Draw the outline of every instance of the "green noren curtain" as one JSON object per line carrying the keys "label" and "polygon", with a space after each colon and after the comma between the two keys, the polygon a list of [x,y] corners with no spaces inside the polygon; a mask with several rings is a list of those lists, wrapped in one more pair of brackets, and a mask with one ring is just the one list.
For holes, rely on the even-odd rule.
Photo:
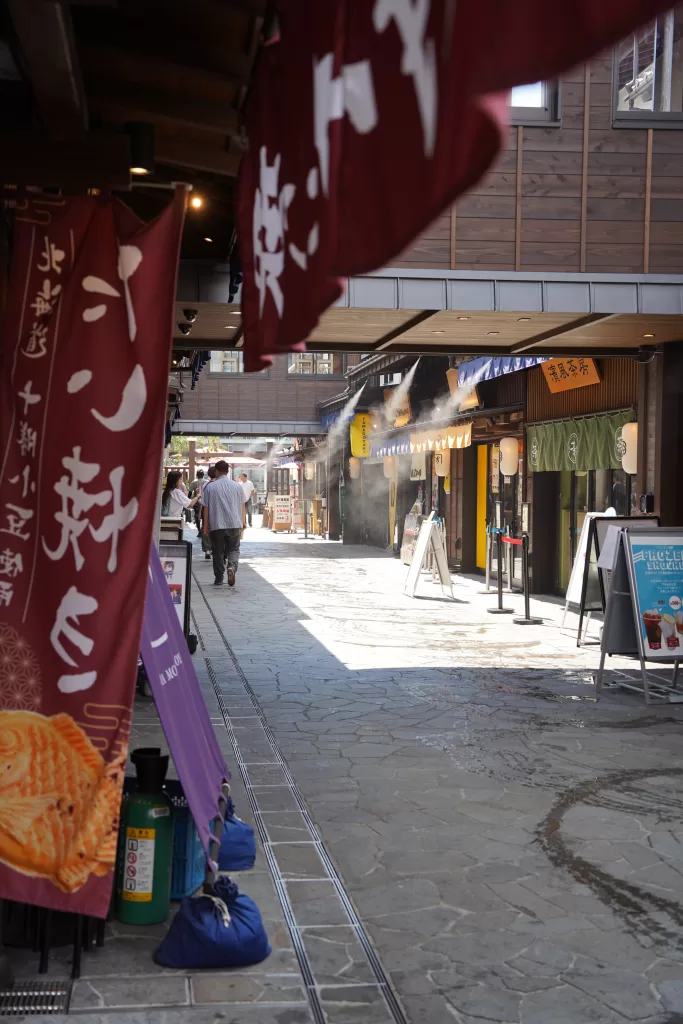
{"label": "green noren curtain", "polygon": [[543,471],[621,469],[624,447],[621,440],[623,425],[635,419],[631,410],[527,426],[527,460],[532,471],[539,472]]}

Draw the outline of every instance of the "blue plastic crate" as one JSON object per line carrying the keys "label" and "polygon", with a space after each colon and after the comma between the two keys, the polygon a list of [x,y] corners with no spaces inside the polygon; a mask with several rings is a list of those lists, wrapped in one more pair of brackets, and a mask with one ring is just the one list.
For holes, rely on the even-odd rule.
{"label": "blue plastic crate", "polygon": [[[180,900],[197,890],[202,884],[205,878],[206,860],[204,851],[184,794],[180,782],[176,780],[166,780],[164,788],[174,807],[174,836],[171,893],[171,900]],[[124,781],[124,799],[135,790],[135,778],[126,777]]]}
{"label": "blue plastic crate", "polygon": [[174,839],[171,896],[172,900],[180,900],[197,890],[204,882],[206,867],[206,856],[180,782],[176,780],[167,780],[164,789],[174,805]]}

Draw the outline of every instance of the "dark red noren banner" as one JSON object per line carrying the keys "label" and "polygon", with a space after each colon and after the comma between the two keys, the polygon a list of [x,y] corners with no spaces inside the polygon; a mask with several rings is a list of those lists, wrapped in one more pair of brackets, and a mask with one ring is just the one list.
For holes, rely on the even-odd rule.
{"label": "dark red noren banner", "polygon": [[615,42],[671,5],[671,0],[574,0],[560,4],[542,0],[324,0],[278,0],[279,40],[263,50],[247,106],[249,149],[241,165],[238,207],[240,248],[244,270],[243,306],[245,369],[258,371],[275,353],[301,348],[324,310],[342,294],[339,278],[369,272],[394,258],[446,207],[483,175],[503,145],[510,87],[548,79]]}
{"label": "dark red noren banner", "polygon": [[0,852],[0,897],[103,917],[109,906],[116,852],[122,781],[127,751],[152,530],[157,507],[176,281],[185,197],[180,192],[156,221],[143,226],[123,204],[109,198],[28,198],[17,207],[9,301],[3,336],[0,408]]}

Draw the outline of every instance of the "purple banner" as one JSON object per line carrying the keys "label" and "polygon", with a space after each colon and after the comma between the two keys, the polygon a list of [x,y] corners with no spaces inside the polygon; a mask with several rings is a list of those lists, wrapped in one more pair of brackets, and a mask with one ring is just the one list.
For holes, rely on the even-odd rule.
{"label": "purple banner", "polygon": [[178,775],[205,850],[209,850],[210,820],[216,817],[222,782],[229,778],[228,770],[218,744],[186,642],[157,552],[153,546],[150,559],[149,576],[141,643],[141,654],[160,718]]}

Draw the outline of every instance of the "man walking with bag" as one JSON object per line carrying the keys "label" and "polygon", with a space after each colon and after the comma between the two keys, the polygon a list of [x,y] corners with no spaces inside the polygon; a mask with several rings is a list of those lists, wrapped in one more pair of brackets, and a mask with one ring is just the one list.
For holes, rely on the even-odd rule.
{"label": "man walking with bag", "polygon": [[204,491],[204,505],[207,515],[205,526],[211,540],[214,574],[214,585],[222,587],[226,561],[228,586],[234,586],[239,559],[241,533],[244,523],[244,506],[246,502],[246,495],[241,485],[228,477],[229,466],[223,459],[216,463],[216,479]]}

